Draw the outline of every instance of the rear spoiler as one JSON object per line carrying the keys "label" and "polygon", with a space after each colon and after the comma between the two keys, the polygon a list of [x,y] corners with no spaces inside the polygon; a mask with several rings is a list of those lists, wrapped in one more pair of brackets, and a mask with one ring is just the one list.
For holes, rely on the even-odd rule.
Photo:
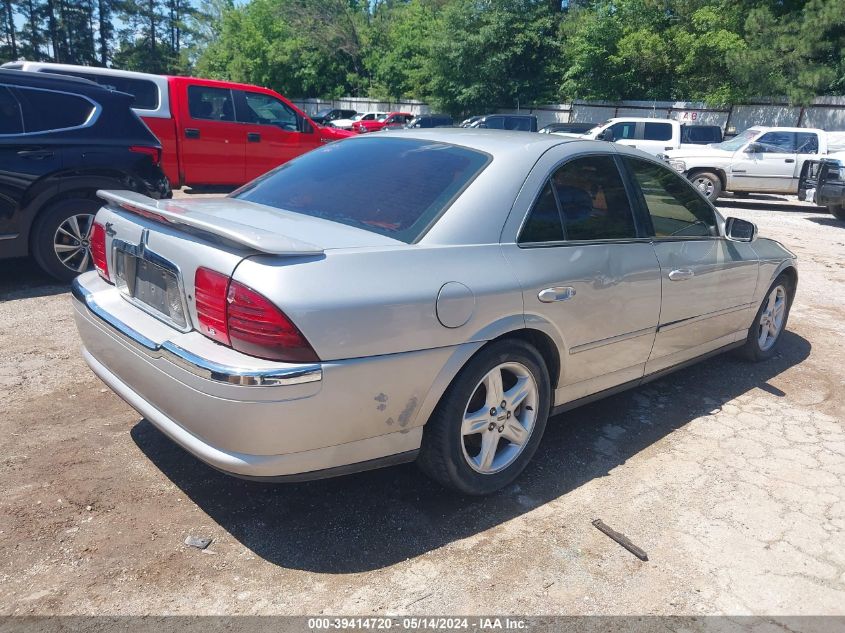
{"label": "rear spoiler", "polygon": [[178,202],[173,200],[156,200],[132,191],[98,190],[97,195],[107,202],[137,215],[163,223],[183,225],[210,234],[218,236],[260,252],[278,255],[297,255],[320,254],[325,251],[319,246],[228,219],[210,215],[188,206],[180,206]]}

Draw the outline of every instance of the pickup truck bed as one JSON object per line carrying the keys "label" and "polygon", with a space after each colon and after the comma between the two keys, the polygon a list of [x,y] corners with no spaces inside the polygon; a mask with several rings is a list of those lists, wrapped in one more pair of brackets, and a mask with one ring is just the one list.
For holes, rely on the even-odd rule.
{"label": "pickup truck bed", "polygon": [[832,215],[838,219],[845,221],[845,154],[838,154],[815,160],[806,160],[802,169],[798,194],[800,200],[814,203],[820,206],[826,206]]}

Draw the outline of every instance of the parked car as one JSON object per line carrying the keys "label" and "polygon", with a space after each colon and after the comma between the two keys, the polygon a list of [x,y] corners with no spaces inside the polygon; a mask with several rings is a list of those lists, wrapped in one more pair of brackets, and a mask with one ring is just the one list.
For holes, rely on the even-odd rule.
{"label": "parked car", "polygon": [[533,132],[538,132],[538,124],[536,116],[530,115],[493,114],[482,116],[468,127],[477,128],[498,129],[503,130]]}
{"label": "parked car", "polygon": [[318,111],[312,118],[314,122],[320,125],[327,125],[333,121],[344,119],[349,119],[353,117],[358,113],[354,110],[348,109],[334,109],[330,108]]}
{"label": "parked car", "polygon": [[452,117],[444,114],[425,114],[416,116],[407,123],[406,128],[417,128],[452,127],[454,124]]}
{"label": "parked car", "polygon": [[584,133],[595,127],[595,123],[554,123],[546,126],[539,130],[539,132],[547,134],[556,133],[575,134],[579,135]]}
{"label": "parked car", "polygon": [[339,119],[329,122],[328,126],[346,130],[351,130],[354,123],[358,121],[369,121],[378,119],[380,117],[386,117],[388,112],[373,112],[357,114],[351,118],[343,119]]}
{"label": "parked car", "polygon": [[841,143],[843,134],[832,134],[819,129],[754,126],[725,142],[704,146],[695,146],[666,152],[662,155],[675,170],[687,176],[711,201],[715,201],[725,190],[737,193],[750,193],[755,192],[789,194],[797,194],[800,174],[805,161],[827,154],[831,139]]}
{"label": "parked car", "polygon": [[489,493],[511,482],[534,456],[549,415],[665,374],[692,361],[731,348],[741,348],[750,359],[765,360],[777,352],[797,283],[794,255],[775,241],[759,238],[752,222],[722,216],[689,182],[656,158],[630,148],[547,135],[453,129],[429,129],[365,135],[313,151],[222,199],[157,201],[129,192],[102,192],[106,205],[97,215],[96,271],[80,276],[73,284],[75,317],[89,367],[143,416],[189,452],[218,469],[250,478],[315,478],[414,460],[433,478],[467,494]]}
{"label": "parked car", "polygon": [[57,279],[68,280],[89,268],[91,235],[94,215],[100,206],[96,194],[97,189],[130,189],[151,198],[168,197],[171,190],[160,166],[161,144],[130,108],[131,96],[105,89],[85,80],[0,69],[0,259],[32,255],[43,270]]}
{"label": "parked car", "polygon": [[85,78],[110,88],[130,93],[136,98],[132,107],[162,143],[162,167],[173,187],[213,185],[238,186],[295,157],[328,142],[349,136],[347,132],[319,126],[283,97],[271,90],[251,85],[184,77],[171,77],[103,68],[35,62],[12,62],[2,66],[33,72],[68,75]]}
{"label": "parked car", "polygon": [[837,219],[845,221],[845,152],[830,155],[818,160],[806,160],[803,166],[799,183],[798,195],[800,200],[827,207],[829,212]]}
{"label": "parked car", "polygon": [[414,118],[414,115],[406,112],[391,112],[386,114],[383,118],[377,118],[373,120],[364,120],[353,123],[352,127],[352,131],[356,133],[365,133],[377,131],[390,127],[404,127],[410,120]]}
{"label": "parked car", "polygon": [[717,126],[683,124],[676,120],[670,119],[627,117],[617,117],[598,125],[580,136],[583,138],[610,141],[636,148],[656,155],[691,144],[695,145],[722,141],[721,128]]}

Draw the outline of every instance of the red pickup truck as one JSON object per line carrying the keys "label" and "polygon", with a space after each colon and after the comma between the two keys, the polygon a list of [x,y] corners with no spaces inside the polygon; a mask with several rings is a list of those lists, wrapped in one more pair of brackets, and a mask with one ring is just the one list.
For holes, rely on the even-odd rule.
{"label": "red pickup truck", "polygon": [[322,144],[350,136],[351,132],[318,125],[294,105],[274,91],[251,85],[187,77],[165,76],[103,68],[49,63],[19,61],[3,64],[4,68],[69,75],[88,79],[109,88],[134,95],[133,108],[162,143],[162,167],[172,187],[212,185],[241,185],[279,165]]}

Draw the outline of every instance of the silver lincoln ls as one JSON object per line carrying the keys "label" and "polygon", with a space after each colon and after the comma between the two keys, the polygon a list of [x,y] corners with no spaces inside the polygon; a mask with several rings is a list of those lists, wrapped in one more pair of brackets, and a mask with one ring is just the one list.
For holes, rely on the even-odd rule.
{"label": "silver lincoln ls", "polygon": [[785,328],[797,283],[795,255],[778,243],[758,236],[754,224],[722,216],[689,182],[652,156],[615,144],[495,130],[436,129],[363,136],[329,144],[275,169],[222,199],[157,200],[127,191],[106,191],[89,238],[96,269],[75,279],[72,295],[86,362],[107,385],[171,439],[213,467],[242,477],[282,480],[322,477],[414,460],[435,480],[467,494],[487,494],[511,482],[534,456],[550,415],[646,381],[707,356],[737,347],[751,361],[772,357]]}

